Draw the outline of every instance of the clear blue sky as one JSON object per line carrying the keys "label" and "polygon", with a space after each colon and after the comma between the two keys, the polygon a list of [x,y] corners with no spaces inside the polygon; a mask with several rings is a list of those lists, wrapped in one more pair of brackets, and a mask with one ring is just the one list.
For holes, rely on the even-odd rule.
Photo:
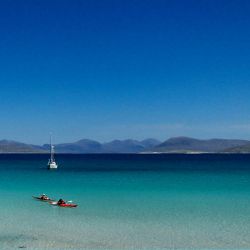
{"label": "clear blue sky", "polygon": [[32,143],[47,143],[50,130],[54,133],[56,142],[73,141],[82,138],[88,138],[104,141],[128,138],[142,139],[152,137],[164,140],[169,137],[183,135],[201,138],[218,137],[250,139],[250,1],[246,0],[178,0],[174,1],[148,0],[83,0],[79,1],[49,0],[1,1],[0,12],[0,108],[1,114],[0,137]]}

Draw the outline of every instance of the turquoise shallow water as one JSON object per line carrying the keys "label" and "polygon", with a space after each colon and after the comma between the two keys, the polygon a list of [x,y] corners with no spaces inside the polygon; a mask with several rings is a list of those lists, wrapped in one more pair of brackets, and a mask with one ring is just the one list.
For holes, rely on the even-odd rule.
{"label": "turquoise shallow water", "polygon": [[[0,249],[16,249],[23,247],[30,249],[182,249],[250,249],[250,157],[228,156],[188,156],[129,156],[125,155],[115,156],[72,156],[58,155],[59,169],[55,171],[49,171],[45,169],[47,156],[31,155],[0,156],[0,194],[2,198],[0,205]],[[30,196],[45,193],[55,198],[63,198],[67,200],[72,200],[80,206],[73,209],[54,207],[48,204],[34,200]]]}

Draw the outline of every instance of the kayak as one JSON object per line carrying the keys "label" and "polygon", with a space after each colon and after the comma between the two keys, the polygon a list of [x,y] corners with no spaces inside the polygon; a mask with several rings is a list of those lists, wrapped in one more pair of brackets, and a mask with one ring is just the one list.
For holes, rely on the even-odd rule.
{"label": "kayak", "polygon": [[77,207],[77,204],[69,204],[65,203],[67,204],[61,204],[57,206],[64,207]]}
{"label": "kayak", "polygon": [[59,204],[56,202],[48,202],[52,205],[62,207],[67,207],[71,208],[79,206],[76,204],[67,203],[63,204]]}
{"label": "kayak", "polygon": [[50,202],[55,200],[49,198],[47,199],[43,199],[40,197],[32,196],[33,198],[41,201],[47,202],[51,201]]}

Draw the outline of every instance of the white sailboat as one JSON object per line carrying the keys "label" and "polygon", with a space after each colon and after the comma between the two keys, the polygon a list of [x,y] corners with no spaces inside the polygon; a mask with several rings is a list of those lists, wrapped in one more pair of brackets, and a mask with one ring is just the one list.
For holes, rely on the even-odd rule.
{"label": "white sailboat", "polygon": [[47,164],[48,169],[57,169],[58,166],[56,162],[55,161],[54,152],[55,154],[54,146],[52,144],[52,136],[50,136],[50,158],[48,162],[48,166]]}

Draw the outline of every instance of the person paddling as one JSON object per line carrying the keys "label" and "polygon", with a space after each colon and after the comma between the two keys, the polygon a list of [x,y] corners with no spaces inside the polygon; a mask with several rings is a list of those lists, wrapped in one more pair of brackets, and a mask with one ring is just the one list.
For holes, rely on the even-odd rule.
{"label": "person paddling", "polygon": [[66,203],[63,199],[59,199],[57,203],[57,205],[66,204]]}
{"label": "person paddling", "polygon": [[41,201],[42,200],[48,200],[49,199],[47,195],[43,194],[40,196]]}

